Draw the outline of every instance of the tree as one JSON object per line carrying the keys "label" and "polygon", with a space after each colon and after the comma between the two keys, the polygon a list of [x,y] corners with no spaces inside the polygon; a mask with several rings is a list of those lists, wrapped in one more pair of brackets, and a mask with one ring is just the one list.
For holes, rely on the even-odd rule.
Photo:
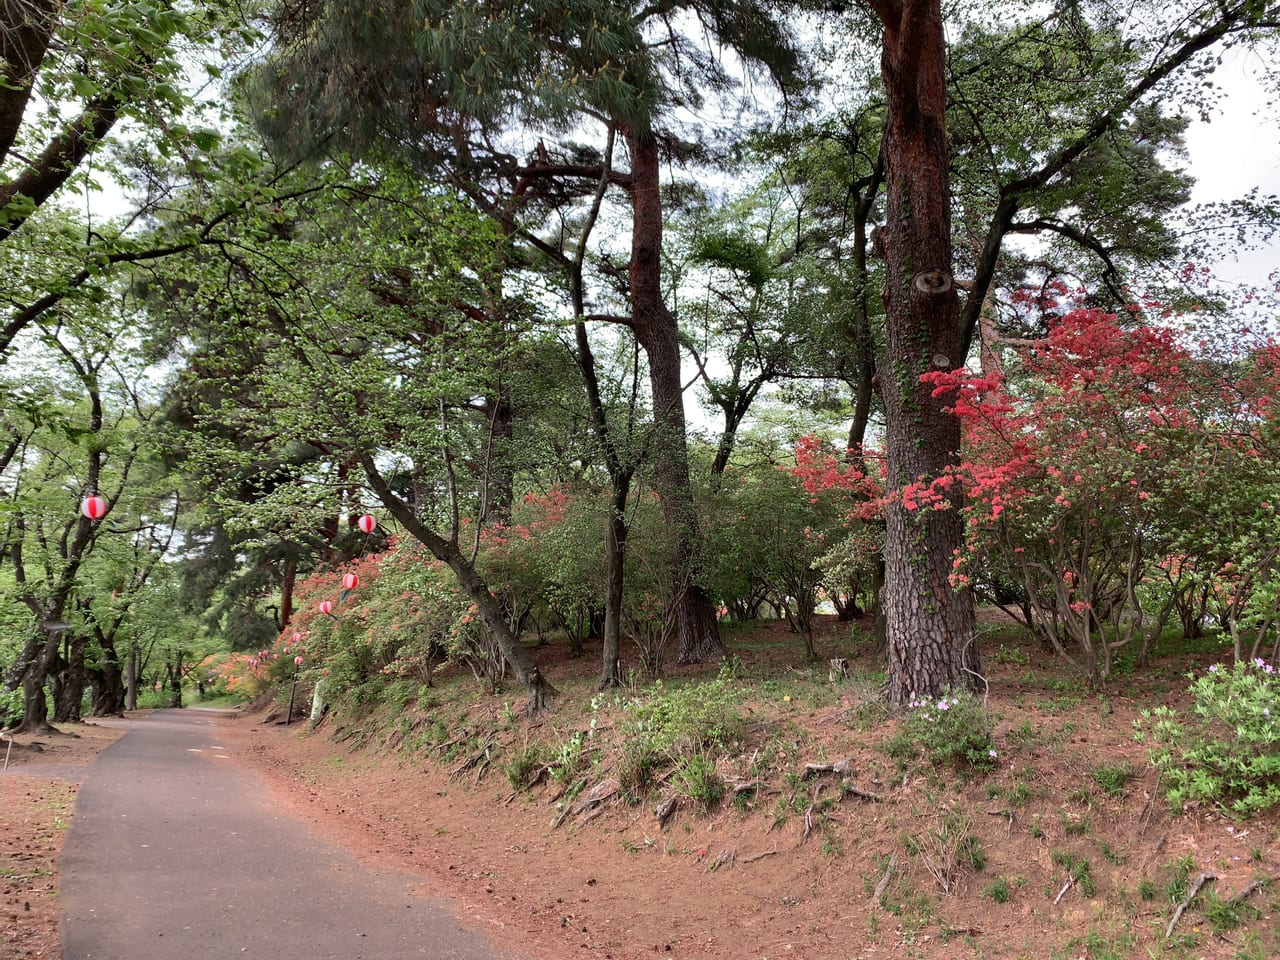
{"label": "tree", "polygon": [[[175,308],[188,311],[197,354],[187,374],[195,382],[182,399],[199,431],[187,435],[191,463],[206,471],[218,505],[250,531],[313,529],[323,518],[362,513],[370,492],[399,526],[450,568],[505,660],[528,693],[531,712],[547,704],[555,692],[518,641],[512,616],[475,565],[492,498],[498,406],[488,400],[505,394],[516,370],[532,354],[532,330],[518,304],[498,295],[504,263],[501,237],[492,224],[447,197],[419,196],[394,174],[367,168],[344,187],[287,202],[266,227],[252,226],[241,244],[231,281],[198,263],[174,278]],[[257,468],[291,445],[307,446],[321,455],[265,478]],[[236,490],[247,481],[258,483],[254,499],[239,497]]]}
{"label": "tree", "polygon": [[[762,68],[789,83],[798,65],[789,34],[770,8],[750,0],[633,7],[609,3],[547,2],[518,8],[439,1],[409,8],[390,4],[360,8],[283,6],[273,25],[280,43],[257,77],[266,87],[264,123],[275,139],[312,155],[333,145],[389,151],[445,180],[498,220],[509,234],[521,236],[536,250],[557,255],[531,233],[546,211],[591,195],[598,181],[623,190],[631,221],[630,255],[625,269],[612,269],[626,291],[628,314],[607,318],[631,328],[647,357],[657,436],[653,448],[667,522],[679,535],[673,540],[673,613],[681,638],[681,661],[707,660],[723,653],[712,605],[697,576],[698,524],[690,487],[677,320],[664,302],[662,264],[664,209],[660,180],[663,157],[679,159],[691,151],[661,126],[676,108],[702,99],[697,85],[723,90],[733,86],[729,72],[683,29],[687,16],[750,69]],[[630,170],[602,171],[599,149],[555,145],[554,137],[585,126],[619,138],[629,155]],[[538,142],[526,161],[517,161],[503,142],[523,136]],[[317,62],[341,72],[343,83],[322,81]]]}
{"label": "tree", "polygon": [[[1183,73],[1192,73],[1204,51],[1237,38],[1250,39],[1273,27],[1268,3],[1191,4],[1186,8],[1152,10],[1152,21],[1168,25],[1163,33],[1142,22],[1131,38],[1115,40],[1119,25],[1105,7],[1095,13],[1106,29],[1077,31],[1096,62],[1119,66],[1093,95],[1085,98],[1079,118],[1048,143],[1022,152],[1016,175],[1001,181],[962,309],[959,303],[951,242],[946,56],[940,5],[929,0],[866,0],[883,26],[881,72],[888,107],[882,147],[886,194],[882,237],[885,262],[886,358],[877,376],[885,406],[889,495],[886,544],[890,700],[903,704],[918,694],[935,695],[952,686],[973,686],[980,678],[971,595],[953,590],[947,579],[949,559],[962,545],[962,527],[953,510],[909,511],[894,497],[911,484],[933,482],[957,462],[960,424],[920,381],[925,373],[959,368],[968,355],[1007,235],[1017,228],[1017,214],[1051,198],[1075,168],[1087,176],[1086,155],[1119,129],[1148,96]],[[1106,245],[1087,232],[1043,215],[1026,222],[1027,229],[1054,231],[1096,252],[1109,267]],[[1081,8],[1073,3],[1059,14],[1068,25],[1080,16]],[[1019,38],[1034,40],[1037,27],[1018,27]],[[1047,43],[1042,52],[1052,61],[1054,49]]]}
{"label": "tree", "polygon": [[972,593],[955,590],[949,580],[952,557],[963,541],[963,526],[957,511],[910,510],[899,495],[908,484],[940,476],[956,464],[960,443],[960,423],[920,380],[928,370],[950,370],[963,365],[965,352],[959,322],[959,299],[952,268],[949,154],[946,133],[946,49],[940,3],[935,0],[868,0],[883,25],[882,76],[888,106],[882,148],[886,197],[882,234],[885,265],[886,356],[878,375],[885,410],[887,471],[885,612],[887,616],[888,699],[900,704],[955,688],[974,687],[982,671],[976,642]]}
{"label": "tree", "polygon": [[10,391],[20,405],[11,425],[23,438],[21,457],[11,463],[8,495],[12,505],[4,536],[4,555],[13,567],[13,588],[9,599],[25,605],[30,613],[28,636],[5,678],[7,688],[24,690],[23,731],[49,731],[45,686],[46,680],[55,679],[55,709],[58,720],[79,720],[80,701],[86,684],[85,655],[88,633],[75,614],[76,599],[81,596],[83,569],[97,543],[101,528],[78,510],[81,497],[101,493],[109,504],[108,514],[120,501],[144,440],[141,405],[112,405],[114,381],[110,352],[68,335],[46,338],[74,375],[73,388],[59,390],[54,383],[37,384],[38,395],[23,403],[23,389]]}
{"label": "tree", "polygon": [[[113,265],[166,256],[171,244],[141,245],[123,225],[96,223],[73,230],[59,229],[59,218],[51,212],[58,197],[73,187],[89,191],[99,188],[92,166],[105,160],[108,175],[117,181],[128,179],[108,145],[113,132],[131,121],[149,133],[148,145],[158,156],[186,158],[193,173],[204,175],[200,157],[218,136],[200,124],[199,111],[182,77],[194,62],[204,63],[210,76],[220,75],[216,57],[232,55],[254,36],[235,4],[107,0],[101,3],[60,3],[34,0],[6,3],[0,11],[0,246],[25,246],[25,253],[4,253],[26,260],[26,268],[16,275],[0,325],[0,358],[8,355],[16,337],[77,290],[96,290],[103,273]],[[198,224],[186,239],[198,237]]]}

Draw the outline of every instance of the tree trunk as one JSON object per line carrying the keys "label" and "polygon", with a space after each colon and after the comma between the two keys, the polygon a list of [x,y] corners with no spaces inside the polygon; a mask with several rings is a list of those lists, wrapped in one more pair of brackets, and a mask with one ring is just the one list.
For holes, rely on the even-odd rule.
{"label": "tree trunk", "polygon": [[165,663],[168,687],[170,692],[169,707],[174,708],[179,708],[183,707],[182,694],[182,665],[183,653],[180,649],[176,654],[177,658],[175,663]]}
{"label": "tree trunk", "polygon": [[84,663],[85,647],[85,639],[81,636],[72,636],[67,639],[66,661],[60,661],[60,668],[53,676],[54,722],[61,723],[78,723],[81,719],[81,715],[84,692],[87,685],[87,676]]}
{"label": "tree trunk", "polygon": [[24,711],[22,723],[12,731],[29,734],[54,732],[49,722],[43,671],[30,671],[25,676],[22,683],[24,694]]}
{"label": "tree trunk", "polygon": [[132,711],[137,710],[139,654],[136,645],[131,644],[127,662],[125,681],[125,709]]}
{"label": "tree trunk", "polygon": [[887,509],[885,611],[887,618],[888,667],[887,696],[891,703],[904,704],[919,696],[937,696],[953,687],[976,687],[981,666],[977,647],[972,592],[954,590],[949,581],[954,553],[963,543],[963,524],[958,510],[908,509],[900,495],[913,484],[930,482],[959,460],[961,433],[959,420],[944,410],[950,398],[935,398],[920,377],[930,370],[950,370],[963,366],[958,297],[952,273],[946,111],[945,41],[939,0],[870,0],[884,24],[882,71],[888,106],[884,143],[886,194],[885,224],[887,357],[879,375],[886,419],[889,505]]}
{"label": "tree trunk", "polygon": [[621,684],[619,653],[624,582],[625,556],[629,531],[626,516],[626,507],[629,494],[631,477],[629,471],[624,476],[614,476],[610,505],[610,518],[606,533],[607,573],[606,611],[602,651],[602,663],[599,689],[604,690]]}
{"label": "tree trunk", "polygon": [[125,705],[125,687],[118,656],[114,644],[114,639],[99,631],[97,638],[102,653],[99,666],[89,672],[91,696],[91,705],[90,714],[94,717],[118,716],[123,714]]}
{"label": "tree trunk", "polygon": [[290,552],[283,561],[281,579],[281,595],[278,625],[280,633],[286,629],[292,616],[293,608],[293,599],[297,576],[297,557],[290,544]]}
{"label": "tree trunk", "polygon": [[655,424],[655,484],[662,501],[663,516],[673,536],[672,595],[670,610],[679,639],[678,663],[700,663],[724,656],[714,606],[699,582],[697,564],[700,535],[690,481],[677,323],[663,301],[661,286],[662,212],[659,148],[652,134],[628,128],[626,134],[632,160],[633,238],[629,278],[634,332],[648,359]]}

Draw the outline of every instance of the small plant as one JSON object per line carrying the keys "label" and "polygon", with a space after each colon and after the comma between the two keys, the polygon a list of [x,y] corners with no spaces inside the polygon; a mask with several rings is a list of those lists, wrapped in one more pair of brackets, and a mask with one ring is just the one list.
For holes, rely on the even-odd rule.
{"label": "small plant", "polygon": [[1009,901],[1011,897],[1011,892],[1009,882],[1002,877],[995,880],[981,891],[981,895],[997,903],[1005,903]]}
{"label": "small plant", "polygon": [[1031,792],[1030,788],[1027,784],[1023,783],[1009,789],[1006,793],[1006,798],[1010,805],[1018,807],[1024,806],[1031,800]]}
{"label": "small plant", "polygon": [[1092,776],[1095,782],[1110,796],[1122,796],[1124,788],[1134,777],[1134,771],[1127,765],[1120,766],[1102,766],[1092,771]]}
{"label": "small plant", "polygon": [[1154,881],[1149,878],[1144,878],[1139,881],[1137,889],[1138,893],[1142,900],[1147,901],[1154,900],[1159,891],[1159,887]]}
{"label": "small plant", "polygon": [[994,656],[995,662],[1008,665],[1028,666],[1030,663],[1030,656],[1024,651],[1015,647],[1009,647],[1001,644]]}
{"label": "small plant", "polygon": [[969,815],[954,810],[945,816],[938,830],[924,833],[911,844],[907,845],[908,853],[918,854],[944,894],[952,893],[967,875],[983,870],[986,863],[986,853],[977,837],[973,833],[973,821]]}
{"label": "small plant", "polygon": [[982,703],[968,691],[958,691],[936,700],[920,700],[912,702],[898,734],[886,747],[890,755],[905,759],[909,747],[913,758],[917,744],[933,765],[949,764],[965,768],[989,770],[996,766],[998,756],[992,737],[993,725]]}
{"label": "small plant", "polygon": [[683,759],[676,768],[674,779],[677,787],[683,795],[707,808],[714,806],[723,798],[726,789],[724,780],[717,771],[714,760],[704,752]]}
{"label": "small plant", "polygon": [[1009,733],[1009,741],[1020,748],[1031,748],[1040,740],[1040,733],[1030,721],[1023,721],[1019,726]]}
{"label": "small plant", "polygon": [[544,750],[540,744],[533,743],[517,750],[515,754],[505,767],[506,776],[513,791],[520,792],[529,788],[530,782],[534,775],[544,764]]}
{"label": "small plant", "polygon": [[1176,812],[1189,803],[1212,803],[1237,816],[1246,817],[1280,804],[1280,675],[1272,665],[1259,658],[1227,667],[1215,664],[1199,677],[1192,674],[1193,718],[1182,719],[1168,706],[1144,712],[1135,723],[1135,739],[1152,744],[1149,753],[1151,762],[1162,771],[1167,798]]}
{"label": "small plant", "polygon": [[1122,854],[1115,850],[1108,844],[1104,842],[1099,842],[1099,850],[1106,859],[1112,863],[1118,865],[1125,863],[1127,858]]}
{"label": "small plant", "polygon": [[562,785],[568,785],[575,781],[586,764],[586,758],[584,750],[588,735],[586,731],[577,731],[550,757],[547,763],[552,778]]}
{"label": "small plant", "polygon": [[1087,813],[1079,814],[1063,809],[1060,814],[1063,831],[1068,836],[1083,836],[1089,832],[1091,825],[1091,818]]}

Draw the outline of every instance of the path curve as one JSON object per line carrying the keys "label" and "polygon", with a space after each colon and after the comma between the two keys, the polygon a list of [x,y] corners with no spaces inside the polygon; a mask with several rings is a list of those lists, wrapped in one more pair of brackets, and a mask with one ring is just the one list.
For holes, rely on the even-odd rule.
{"label": "path curve", "polygon": [[100,754],[86,772],[60,865],[61,933],[65,960],[282,960],[286,957],[398,960],[516,960],[514,954],[497,949],[459,919],[444,899],[430,895],[423,878],[363,865],[292,817],[270,809],[267,786],[233,761],[215,726],[216,711],[166,710],[151,715]]}

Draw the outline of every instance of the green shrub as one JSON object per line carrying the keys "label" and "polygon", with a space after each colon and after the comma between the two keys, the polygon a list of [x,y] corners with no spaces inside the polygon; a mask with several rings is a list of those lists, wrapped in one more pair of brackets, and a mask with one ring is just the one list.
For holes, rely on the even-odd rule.
{"label": "green shrub", "polygon": [[1145,711],[1135,723],[1135,739],[1152,744],[1149,754],[1152,763],[1162,771],[1168,801],[1176,811],[1191,803],[1210,803],[1244,818],[1280,803],[1280,675],[1265,661],[1258,659],[1229,668],[1215,664],[1199,677],[1192,675],[1193,716],[1182,721],[1177,712],[1167,706]]}
{"label": "green shrub", "polygon": [[586,731],[577,731],[552,755],[548,761],[552,778],[563,785],[569,785],[576,780],[586,763],[585,745],[589,735]]}
{"label": "green shrub", "polygon": [[887,745],[888,755],[901,758],[914,757],[921,749],[930,763],[989,770],[996,765],[998,755],[993,742],[993,726],[982,703],[967,690],[951,693],[937,700],[923,700],[913,701],[898,733]]}
{"label": "green shrub", "polygon": [[664,754],[647,738],[629,740],[617,765],[616,772],[621,791],[631,802],[638,802],[645,796],[656,781],[658,772],[666,766]]}
{"label": "green shrub", "polygon": [[674,778],[677,787],[683,795],[707,808],[714,806],[723,798],[726,788],[725,782],[717,771],[714,760],[706,753],[698,753],[683,759],[677,767]]}

